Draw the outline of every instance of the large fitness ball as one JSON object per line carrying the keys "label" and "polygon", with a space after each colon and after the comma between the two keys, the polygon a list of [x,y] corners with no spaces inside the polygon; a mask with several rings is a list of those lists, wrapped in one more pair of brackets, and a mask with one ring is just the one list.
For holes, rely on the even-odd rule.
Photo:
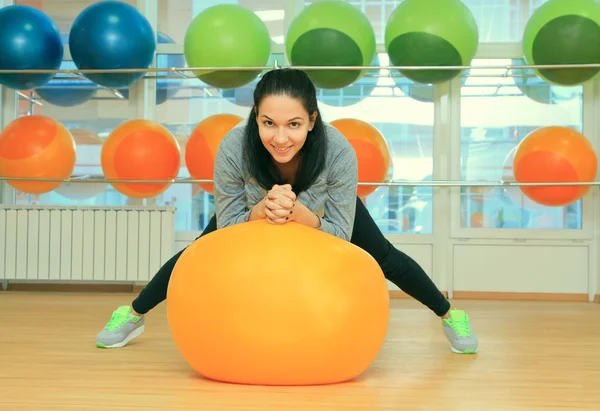
{"label": "large fitness ball", "polygon": [[[152,63],[156,47],[155,34],[149,22],[137,9],[130,5],[119,1],[102,1],[89,6],[80,13],[74,21],[70,31],[69,42],[70,52],[74,63],[79,70],[98,69],[147,69]],[[127,73],[86,73],[85,77],[102,86],[116,89],[129,86],[144,76],[145,72],[131,72]]]}
{"label": "large fitness ball", "polygon": [[[155,105],[161,105],[177,94],[184,82],[184,78],[178,76],[173,72],[154,72],[153,75],[158,77],[169,76],[166,78],[157,78],[155,85],[156,89],[155,98]],[[156,55],[156,68],[181,68],[185,67],[185,58],[183,54],[161,54]],[[175,44],[175,41],[167,35],[161,32],[157,32],[157,44]],[[130,87],[117,89],[124,98],[129,99]]]}
{"label": "large fitness ball", "polygon": [[[64,49],[58,28],[52,20],[44,13],[32,7],[23,5],[13,5],[0,8],[0,70],[59,70],[62,61]],[[49,81],[53,77],[53,73],[43,74],[12,73],[8,74],[0,74],[0,84],[16,90],[26,90],[41,86]]]}
{"label": "large fitness ball", "polygon": [[[467,6],[459,0],[406,0],[397,6],[390,16],[386,26],[385,35],[385,44],[391,65],[416,67],[429,66],[469,66],[477,51],[479,40],[478,26],[472,13]],[[461,74],[461,70],[426,70],[411,69],[399,71],[404,75],[415,82],[427,84],[435,84],[448,81]]]}
{"label": "large fitness ball", "polygon": [[[513,68],[512,71],[514,83],[523,94],[525,96],[538,103],[545,104],[558,104],[578,98],[581,94],[581,90],[577,86],[570,87],[556,86],[550,84],[539,77],[530,69],[525,69]],[[521,66],[527,63],[522,59],[511,59],[512,66]]]}
{"label": "large fitness ball", "polygon": [[[331,122],[331,125],[338,129],[348,140],[353,147],[356,153],[358,164],[358,182],[372,182],[381,183],[387,178],[391,160],[388,144],[382,134],[374,127],[367,123],[357,119],[339,119]],[[369,195],[379,188],[378,186],[359,186],[357,192],[358,197],[365,197]]]}
{"label": "large fitness ball", "polygon": [[[526,136],[518,146],[514,157],[513,166],[515,180],[520,183],[577,182],[595,181],[598,163],[596,154],[589,140],[579,132],[569,128],[557,126],[551,126],[537,129]],[[580,199],[589,191],[590,186],[520,186],[523,193],[532,200],[542,205],[549,206],[562,206],[570,204]]]}
{"label": "large fitness ball", "polygon": [[[222,140],[232,128],[241,122],[244,118],[231,114],[218,114],[209,117],[199,122],[192,132],[186,144],[185,151],[185,158],[186,166],[192,179],[203,180],[209,180],[214,178],[214,165],[218,149]],[[199,186],[209,193],[214,193],[214,184],[210,183],[199,183]]]}
{"label": "large fitness ball", "polygon": [[[286,49],[292,66],[369,66],[375,57],[376,49],[376,43],[373,28],[368,19],[357,7],[341,0],[323,0],[313,3],[303,9],[290,25],[286,38]],[[367,70],[306,70],[307,75],[311,78],[316,87],[327,89],[337,89],[346,87],[360,79]]]}
{"label": "large fitness ball", "polygon": [[[180,169],[180,148],[178,142],[167,128],[153,121],[137,119],[129,121],[120,125],[112,131],[104,143],[101,154],[101,165],[106,178],[110,180],[172,180],[176,178]],[[113,183],[112,186],[121,193],[132,198],[150,198],[160,194],[169,188],[170,183],[161,182],[159,183]]]}
{"label": "large fitness ball", "polygon": [[[48,117],[35,115],[21,117],[9,123],[0,134],[0,175],[7,177],[25,178],[68,179],[76,166],[76,148],[74,138],[66,127],[59,122]],[[40,194],[52,191],[61,185],[61,182],[30,181],[8,180],[7,183],[16,189],[26,193],[35,194]]]}
{"label": "large fitness ball", "polygon": [[[525,59],[528,65],[592,64],[600,64],[600,4],[594,0],[549,0],[535,11],[528,21],[524,31],[522,46]],[[553,84],[570,86],[582,84],[598,74],[599,68],[569,68],[567,69],[535,69],[536,74],[548,82]]]}
{"label": "large fitness ball", "polygon": [[[201,12],[193,19],[186,32],[184,43],[184,53],[189,68],[204,67],[264,67],[269,59],[271,51],[271,38],[265,23],[253,12],[241,6],[234,4],[224,4],[210,7]],[[252,81],[260,74],[261,70],[221,70],[217,71],[199,70],[193,73],[203,82],[214,87],[228,89],[240,87]]]}
{"label": "large fitness ball", "polygon": [[[283,225],[271,225],[263,219],[220,229],[195,241],[181,255],[172,273],[167,294],[167,316],[173,339],[181,355],[193,369],[206,378],[233,383],[269,385],[309,385],[335,383],[353,379],[365,371],[377,355],[385,339],[389,317],[389,291],[381,268],[369,254],[351,243],[329,234],[294,222]],[[265,262],[265,246],[275,248]]]}

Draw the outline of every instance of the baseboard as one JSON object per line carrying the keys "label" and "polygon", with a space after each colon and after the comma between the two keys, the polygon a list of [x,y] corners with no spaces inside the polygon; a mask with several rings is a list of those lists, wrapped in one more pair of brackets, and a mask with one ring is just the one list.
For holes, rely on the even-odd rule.
{"label": "baseboard", "polygon": [[87,293],[130,293],[134,292],[134,285],[130,284],[106,284],[66,283],[30,283],[8,282],[7,287],[5,287],[5,291],[19,292],[44,292]]}
{"label": "baseboard", "polygon": [[575,293],[571,294],[565,293],[552,293],[510,292],[484,292],[462,291],[454,291],[453,295],[453,299],[482,300],[496,300],[519,301],[538,301],[561,302],[588,302],[588,294],[579,294]]}

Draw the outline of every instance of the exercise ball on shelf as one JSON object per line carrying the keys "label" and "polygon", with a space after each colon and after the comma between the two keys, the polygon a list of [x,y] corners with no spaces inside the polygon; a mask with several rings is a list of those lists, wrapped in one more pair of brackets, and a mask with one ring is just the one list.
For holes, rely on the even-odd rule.
{"label": "exercise ball on shelf", "polygon": [[[293,20],[286,35],[286,49],[292,66],[370,66],[376,56],[376,41],[373,28],[368,18],[359,8],[342,0],[320,0],[305,7]],[[340,89],[348,86],[360,79],[369,70],[306,70],[307,75],[311,78],[316,87],[326,89]]]}
{"label": "exercise ball on shelf", "polygon": [[[394,66],[416,67],[431,66],[439,67],[450,66],[469,66],[476,53],[479,42],[478,26],[472,12],[461,0],[405,0],[396,7],[390,16],[385,29],[385,47],[390,59],[390,64]],[[399,71],[408,78],[418,83],[429,84],[436,84],[448,81],[461,74],[460,69],[428,70],[408,69]]]}
{"label": "exercise ball on shelf", "polygon": [[[538,203],[527,197],[521,188],[517,186],[506,186],[504,189],[504,193],[508,199],[510,199],[513,204],[523,210],[534,212],[544,211],[547,207]],[[518,145],[509,152],[505,158],[501,174],[501,181],[504,183],[515,183],[516,181],[514,175],[514,160]]]}
{"label": "exercise ball on shelf", "polygon": [[[331,384],[352,380],[364,372],[376,357],[385,340],[389,318],[389,291],[384,275],[377,263],[368,253],[347,241],[315,229],[294,222],[283,225],[271,225],[263,219],[220,229],[193,242],[182,254],[174,268],[167,292],[167,317],[172,337],[183,359],[200,375],[213,380],[232,383],[275,386]],[[264,244],[278,244],[277,251],[269,257],[269,265],[264,263]]]}
{"label": "exercise ball on shelf", "polygon": [[[17,118],[8,124],[0,133],[0,175],[5,177],[26,178],[64,179],[70,178],[76,163],[76,145],[73,137],[67,128],[59,122],[49,117],[37,115],[30,115]],[[29,181],[7,180],[8,184],[22,192],[32,194],[43,194],[54,190],[60,186],[63,182]]]}
{"label": "exercise ball on shelf", "polygon": [[[358,181],[362,183],[367,182],[373,182],[380,183],[385,181],[391,164],[391,157],[388,145],[384,137],[373,125],[357,119],[345,118],[332,121],[331,124],[346,137],[354,149],[356,153],[358,164]],[[371,194],[377,190],[380,186],[359,186],[357,192],[358,197],[365,197]]]}
{"label": "exercise ball on shelf", "polygon": [[[214,175],[214,164],[216,157],[217,151],[222,140],[229,131],[244,119],[239,116],[231,114],[217,114],[209,117],[199,122],[192,132],[186,143],[185,150],[185,158],[186,166],[192,179],[202,180],[213,179]],[[199,186],[207,192],[214,193],[214,184],[210,183],[198,183]]]}
{"label": "exercise ball on shelf", "polygon": [[[69,45],[71,56],[77,68],[81,70],[96,69],[147,69],[152,63],[156,47],[155,34],[149,22],[135,7],[123,2],[109,0],[92,4],[83,10],[76,18],[71,28],[69,36]],[[125,73],[87,73],[83,75],[95,83],[104,87],[115,89],[126,87],[136,82],[144,76],[145,72],[129,72]]]}
{"label": "exercise ball on shelf", "polygon": [[[169,78],[156,78],[156,105],[161,105],[176,95],[185,81],[183,77],[178,77],[176,73],[162,72],[151,73],[154,76],[169,76]],[[157,54],[156,68],[181,68],[185,67],[185,56],[182,54]],[[163,32],[157,32],[157,44],[175,44],[174,40]],[[125,99],[129,99],[129,87],[117,89]]]}
{"label": "exercise ball on shelf", "polygon": [[[99,87],[90,80],[81,78],[75,74],[57,73],[54,78],[47,83],[34,89],[35,93],[46,102],[53,105],[61,107],[75,107],[83,104],[95,97]],[[77,70],[72,61],[63,61],[60,67],[61,70]],[[68,42],[68,35],[66,39]]]}
{"label": "exercise ball on shelf", "polygon": [[[268,63],[271,51],[271,38],[265,23],[253,12],[242,6],[235,4],[223,4],[209,7],[201,12],[193,19],[186,32],[184,42],[184,52],[187,63],[190,68],[203,67],[263,67]],[[203,82],[210,86],[225,89],[230,89],[240,87],[256,79],[262,70],[221,70],[217,71],[203,70],[198,70],[193,73]]]}
{"label": "exercise ball on shelf", "polygon": [[[32,7],[24,5],[12,5],[0,8],[0,70],[59,70],[63,57],[64,49],[58,28],[48,15]],[[12,89],[21,90],[29,90],[40,86],[50,81],[55,74],[49,73],[1,73],[0,78],[0,84]]]}
{"label": "exercise ball on shelf", "polygon": [[[528,20],[524,30],[522,45],[524,58],[528,65],[594,64],[600,64],[600,4],[595,0],[549,0],[538,8]],[[534,69],[535,73],[548,83],[565,86],[572,86],[579,85],[596,77],[599,71],[597,67],[553,69],[548,68]]]}
{"label": "exercise ball on shelf", "polygon": [[[559,126],[549,126],[540,128],[530,133],[520,142],[514,155],[513,168],[515,180],[520,183],[582,182],[595,181],[598,163],[596,154],[589,140],[579,132],[570,128]],[[520,186],[523,193],[532,200],[542,205],[554,207],[568,205],[582,198],[590,189],[590,185],[574,186],[560,186]]]}
{"label": "exercise ball on shelf", "polygon": [[[113,130],[105,141],[101,153],[101,166],[107,180],[172,180],[176,178],[180,170],[180,148],[176,139],[167,128],[153,121],[137,119],[125,122]],[[129,197],[142,199],[156,196],[167,190],[171,184],[167,182],[157,183],[114,183],[110,184],[118,191]]]}
{"label": "exercise ball on shelf", "polygon": [[101,167],[100,162],[100,154],[104,140],[93,131],[79,128],[74,128],[69,130],[73,137],[77,148],[75,167],[71,176],[72,179],[79,179],[79,182],[70,182],[64,183],[59,187],[54,190],[55,193],[72,200],[86,200],[97,196],[104,192],[109,185],[105,183],[95,182],[82,182],[86,177],[95,174],[95,170]]}
{"label": "exercise ball on shelf", "polygon": [[[581,91],[577,86],[571,87],[559,86],[550,84],[539,77],[530,69],[518,69],[512,69],[513,79],[516,86],[524,95],[533,101],[543,104],[558,104],[564,102],[573,100],[581,95]],[[512,59],[511,64],[514,66],[521,66],[525,64],[524,59]]]}

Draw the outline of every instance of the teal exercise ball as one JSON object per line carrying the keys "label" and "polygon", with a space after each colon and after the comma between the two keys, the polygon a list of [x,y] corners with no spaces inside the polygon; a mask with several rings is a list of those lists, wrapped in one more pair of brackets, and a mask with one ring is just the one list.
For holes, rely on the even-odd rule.
{"label": "teal exercise ball", "polygon": [[[376,41],[373,28],[368,19],[360,9],[342,0],[323,0],[313,3],[303,9],[293,20],[286,36],[286,51],[292,66],[369,66],[375,57],[376,49]],[[316,87],[324,89],[338,89],[346,87],[357,81],[368,71],[364,70],[306,70],[307,75],[311,78]]]}
{"label": "teal exercise ball", "polygon": [[[265,23],[253,12],[241,6],[234,4],[223,4],[210,7],[202,11],[193,19],[186,32],[184,40],[184,54],[189,68],[204,67],[265,67],[271,55],[271,38]],[[262,70],[229,70],[225,71],[198,70],[193,73],[203,82],[213,87],[225,89],[231,89],[243,86],[258,77]]]}
{"label": "teal exercise ball", "polygon": [[[467,6],[459,0],[405,0],[394,9],[387,23],[385,33],[385,46],[392,66],[418,67],[429,66],[469,66],[476,53],[479,42],[478,26],[472,13]],[[462,70],[426,70],[411,69],[399,71],[406,77],[418,83],[429,84],[443,83],[452,79],[460,74]]]}
{"label": "teal exercise ball", "polygon": [[[593,0],[550,0],[535,11],[527,23],[524,32],[522,44],[524,58],[528,65],[592,64],[600,64],[600,4]],[[537,69],[533,71],[541,78],[551,84],[566,86],[572,86],[579,85],[595,77],[599,73],[599,68]]]}

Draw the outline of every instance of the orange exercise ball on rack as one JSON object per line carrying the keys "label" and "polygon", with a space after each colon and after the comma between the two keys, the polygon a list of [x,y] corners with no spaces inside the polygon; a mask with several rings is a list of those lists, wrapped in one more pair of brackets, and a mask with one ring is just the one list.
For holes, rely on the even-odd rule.
{"label": "orange exercise ball on rack", "polygon": [[[385,139],[381,133],[375,127],[361,120],[345,118],[333,121],[331,125],[338,129],[349,141],[355,150],[358,162],[358,182],[374,182],[379,183],[385,181],[391,161],[389,148]],[[365,197],[377,190],[378,186],[359,186],[356,194],[360,197]]]}
{"label": "orange exercise ball on rack", "polygon": [[[217,114],[208,117],[197,124],[190,136],[186,144],[185,151],[185,157],[186,165],[192,179],[203,180],[212,180],[214,176],[214,164],[217,151],[220,144],[225,135],[234,127],[244,119],[239,116],[231,114]],[[209,193],[214,193],[214,185],[211,183],[199,183],[199,186]]]}
{"label": "orange exercise ball on rack", "polygon": [[[76,145],[73,137],[67,128],[59,122],[49,117],[38,115],[31,115],[18,118],[9,123],[0,134],[0,175],[7,177],[30,178],[65,179],[69,178],[75,167],[76,159]],[[41,194],[55,190],[63,182],[52,182],[30,181],[7,180],[8,184],[20,191],[31,194]]]}
{"label": "orange exercise ball on rack", "polygon": [[[559,126],[551,126],[537,129],[526,136],[518,146],[514,157],[513,166],[515,180],[520,183],[559,182],[586,182],[595,180],[598,163],[596,154],[590,142],[584,135],[570,128]],[[533,201],[546,206],[563,206],[575,202],[584,196],[589,190],[591,186],[520,186],[523,193]]]}
{"label": "orange exercise ball on rack", "polygon": [[[122,124],[113,130],[104,143],[101,154],[101,165],[106,178],[110,180],[172,180],[176,178],[180,169],[180,148],[175,138],[167,128],[153,121],[137,119]],[[113,183],[112,186],[121,193],[132,198],[148,198],[156,196],[168,189],[171,183]]]}

